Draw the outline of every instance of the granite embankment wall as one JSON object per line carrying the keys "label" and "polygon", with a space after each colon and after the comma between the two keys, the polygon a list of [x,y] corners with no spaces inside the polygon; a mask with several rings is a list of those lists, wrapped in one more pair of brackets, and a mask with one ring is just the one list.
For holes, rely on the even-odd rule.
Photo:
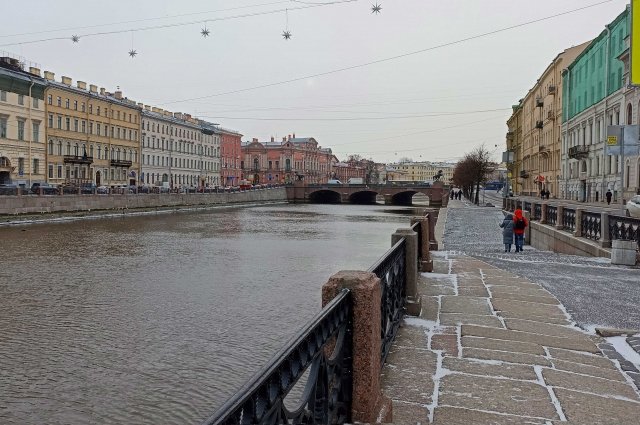
{"label": "granite embankment wall", "polygon": [[15,215],[91,211],[127,210],[141,210],[153,208],[172,208],[226,204],[287,201],[287,194],[285,188],[265,189],[231,193],[189,194],[131,194],[97,195],[13,196],[0,196],[0,215]]}

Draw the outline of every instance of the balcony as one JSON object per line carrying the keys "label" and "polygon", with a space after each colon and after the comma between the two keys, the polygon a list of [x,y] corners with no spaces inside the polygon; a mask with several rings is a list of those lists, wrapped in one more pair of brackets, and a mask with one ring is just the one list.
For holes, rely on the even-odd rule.
{"label": "balcony", "polygon": [[520,178],[529,178],[530,175],[529,174],[526,170],[521,170],[519,174]]}
{"label": "balcony", "polygon": [[84,155],[83,156],[73,155],[64,155],[63,160],[64,163],[81,164],[85,164],[89,165],[93,163],[93,157]]}
{"label": "balcony", "polygon": [[543,127],[543,121],[536,121],[536,123],[535,128],[538,129],[542,129]]}
{"label": "balcony", "polygon": [[548,148],[544,145],[539,145],[539,152],[544,152],[548,151]]}
{"label": "balcony", "polygon": [[538,107],[542,108],[544,105],[544,100],[541,98],[536,98],[535,102],[535,106]]}
{"label": "balcony", "polygon": [[556,86],[554,85],[550,85],[548,88],[548,94],[553,95],[557,94],[556,93]]}
{"label": "balcony", "polygon": [[506,133],[506,137],[508,140],[512,140],[513,139],[515,134],[514,133],[513,131],[509,131]]}
{"label": "balcony", "polygon": [[128,168],[132,166],[132,161],[127,160],[123,160],[113,159],[110,161],[110,165],[114,167],[117,167]]}
{"label": "balcony", "polygon": [[589,152],[589,146],[577,145],[579,146],[574,146],[569,148],[568,154],[569,158],[576,159],[581,159],[587,157]]}
{"label": "balcony", "polygon": [[550,120],[555,120],[555,117],[552,110],[548,110],[550,111],[547,111],[547,119]]}

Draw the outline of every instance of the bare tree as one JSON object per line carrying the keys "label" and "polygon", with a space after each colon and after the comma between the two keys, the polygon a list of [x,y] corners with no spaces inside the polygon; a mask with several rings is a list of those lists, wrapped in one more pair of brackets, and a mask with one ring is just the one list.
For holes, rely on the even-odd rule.
{"label": "bare tree", "polygon": [[485,183],[491,174],[496,169],[496,164],[490,160],[491,153],[482,145],[464,156],[463,160],[459,162],[454,170],[453,180],[455,184],[462,188],[465,196],[472,200],[476,205],[479,204],[479,189],[481,184]]}

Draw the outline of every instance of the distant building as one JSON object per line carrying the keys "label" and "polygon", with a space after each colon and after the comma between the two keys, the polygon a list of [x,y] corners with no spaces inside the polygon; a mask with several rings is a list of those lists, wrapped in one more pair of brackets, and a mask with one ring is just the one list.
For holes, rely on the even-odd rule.
{"label": "distant building", "polygon": [[242,178],[250,181],[254,184],[277,183],[292,183],[297,180],[302,180],[309,184],[320,184],[325,183],[332,177],[332,161],[333,155],[331,149],[322,148],[314,138],[296,138],[294,133],[293,136],[284,137],[281,141],[277,141],[273,138],[268,142],[260,142],[255,138],[250,142],[242,142]]}
{"label": "distant building", "polygon": [[40,77],[40,70],[35,67],[30,67],[28,72],[23,69],[25,65],[18,59],[9,57],[0,57],[0,184],[17,184],[27,188],[34,182],[42,182],[46,181],[45,114],[44,96],[46,85],[45,80]]}
{"label": "distant building", "polygon": [[242,134],[236,131],[218,127],[221,138],[221,149],[220,160],[221,164],[220,173],[221,185],[228,186],[237,186],[242,176],[241,161],[242,163],[242,150],[241,146],[242,142]]}
{"label": "distant building", "polygon": [[343,183],[347,183],[350,178],[362,178],[364,182],[366,178],[366,170],[364,166],[356,164],[345,162],[333,162],[333,169],[332,178],[339,180]]}
{"label": "distant building", "polygon": [[448,184],[452,180],[455,167],[455,163],[435,162],[423,161],[425,162],[405,162],[389,164],[387,168],[387,181],[394,181],[417,182],[423,182],[432,183],[437,174],[442,171],[441,181]]}
{"label": "distant building", "polygon": [[135,102],[124,97],[120,90],[110,93],[94,85],[88,85],[82,81],[77,81],[77,85],[73,87],[71,78],[63,76],[60,82],[55,81],[54,73],[45,71],[44,76],[47,81],[46,98],[47,130],[47,164],[48,182],[76,185],[86,183],[111,186],[137,184],[140,158],[140,136],[141,108]]}

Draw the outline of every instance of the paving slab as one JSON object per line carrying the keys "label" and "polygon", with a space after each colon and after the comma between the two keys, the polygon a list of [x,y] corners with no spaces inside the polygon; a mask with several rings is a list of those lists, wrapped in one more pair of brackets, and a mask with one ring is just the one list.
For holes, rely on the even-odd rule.
{"label": "paving slab", "polygon": [[463,296],[482,297],[489,298],[490,295],[486,287],[472,286],[474,287],[462,287],[458,288],[458,295]]}
{"label": "paving slab", "polygon": [[511,312],[507,311],[498,311],[497,313],[504,318],[524,319],[537,322],[544,323],[563,325],[569,325],[573,323],[563,315],[551,316],[533,315],[525,313],[521,311],[515,311]]}
{"label": "paving slab", "polygon": [[475,375],[480,375],[496,377],[502,377],[521,380],[527,380],[536,381],[537,377],[533,367],[529,366],[513,364],[502,364],[498,365],[481,362],[471,359],[449,357],[445,357],[442,364],[443,368],[456,373],[461,373]]}
{"label": "paving slab", "polygon": [[463,336],[461,339],[461,344],[463,348],[476,348],[483,349],[504,351],[520,353],[524,353],[542,356],[546,356],[546,353],[543,346],[535,343],[501,340],[496,339],[467,336]]}
{"label": "paving slab", "polygon": [[419,404],[403,402],[401,401],[392,399],[393,406],[392,407],[393,424],[411,424],[413,425],[419,423],[425,425],[429,423],[429,411],[427,407]]}
{"label": "paving slab", "polygon": [[463,346],[462,353],[464,358],[471,358],[485,360],[497,361],[530,365],[538,365],[550,367],[552,365],[549,360],[542,356],[525,353],[492,350],[472,348],[464,348]]}
{"label": "paving slab", "polygon": [[579,329],[574,327],[549,324],[520,319],[505,319],[505,322],[507,329],[552,336],[572,338],[574,337],[578,338],[582,337],[585,339],[591,339]]}
{"label": "paving slab", "polygon": [[569,424],[600,425],[637,425],[640,417],[640,403],[639,403],[577,392],[560,388],[555,388],[554,392],[560,403],[567,420]]}
{"label": "paving slab", "polygon": [[634,388],[626,382],[618,381],[614,381],[607,379],[586,376],[564,371],[549,369],[543,369],[542,373],[545,383],[550,386],[574,390],[585,391],[604,396],[609,396],[624,397],[633,400],[640,401],[640,399]]}
{"label": "paving slab", "polygon": [[579,335],[575,338],[565,338],[536,334],[526,332],[471,325],[461,325],[461,336],[473,336],[514,341],[534,343],[540,344],[544,346],[569,349],[594,353],[598,353],[599,349],[593,342],[583,337],[583,335]]}
{"label": "paving slab", "polygon": [[439,301],[437,297],[422,296],[421,301],[422,299],[422,307],[419,318],[431,321],[437,321],[439,312]]}
{"label": "paving slab", "polygon": [[610,369],[614,369],[616,368],[613,362],[608,358],[598,354],[598,355],[554,348],[548,348],[549,355],[554,359],[565,360],[570,362]]}
{"label": "paving slab", "polygon": [[562,360],[552,359],[551,361],[556,369],[590,376],[603,378],[616,381],[625,381],[623,374],[618,369],[609,367],[605,368],[591,366]]}
{"label": "paving slab", "polygon": [[523,318],[527,318],[528,315],[543,316],[549,316],[549,317],[565,319],[567,318],[560,306],[556,305],[543,304],[509,299],[492,299],[492,303],[495,310],[517,314]]}
{"label": "paving slab", "polygon": [[486,298],[459,296],[443,296],[441,299],[441,304],[440,313],[458,313],[482,315],[491,315],[492,311]]}
{"label": "paving slab", "polygon": [[435,372],[437,363],[437,355],[431,351],[406,348],[397,349],[394,347],[389,354],[381,375],[382,388],[384,388],[384,394],[394,400],[398,400],[426,405],[431,402],[434,388],[432,377]]}
{"label": "paving slab", "polygon": [[533,285],[529,286],[490,286],[492,296],[499,297],[506,294],[514,294],[530,296],[535,296],[555,298],[554,296],[547,291],[541,287],[537,285]]}
{"label": "paving slab", "polygon": [[554,297],[550,296],[530,295],[515,293],[502,293],[498,294],[492,293],[492,299],[505,299],[512,300],[523,301],[541,304],[556,305],[560,304],[558,300]]}
{"label": "paving slab", "polygon": [[439,405],[444,406],[460,407],[515,415],[535,417],[553,420],[558,419],[557,413],[548,393],[547,389],[538,384],[524,381],[452,374],[442,378],[440,385],[440,393],[438,399]]}
{"label": "paving slab", "polygon": [[440,313],[440,324],[450,326],[454,326],[460,324],[469,324],[492,327],[505,328],[497,316],[489,315],[476,315],[456,313]]}
{"label": "paving slab", "polygon": [[427,282],[424,287],[419,289],[419,293],[424,296],[430,296],[451,295],[455,295],[455,289],[453,285],[448,285],[438,284],[431,282]]}
{"label": "paving slab", "polygon": [[548,423],[545,419],[541,419],[519,416],[507,415],[453,407],[445,406],[435,408],[434,415],[434,424],[439,425],[545,425]]}
{"label": "paving slab", "polygon": [[428,345],[427,328],[406,324],[408,322],[402,321],[396,335],[396,339],[402,347],[421,349],[427,349]]}
{"label": "paving slab", "polygon": [[458,335],[433,335],[431,339],[431,349],[436,350],[443,351],[443,355],[452,356],[457,357],[459,353],[458,342]]}

